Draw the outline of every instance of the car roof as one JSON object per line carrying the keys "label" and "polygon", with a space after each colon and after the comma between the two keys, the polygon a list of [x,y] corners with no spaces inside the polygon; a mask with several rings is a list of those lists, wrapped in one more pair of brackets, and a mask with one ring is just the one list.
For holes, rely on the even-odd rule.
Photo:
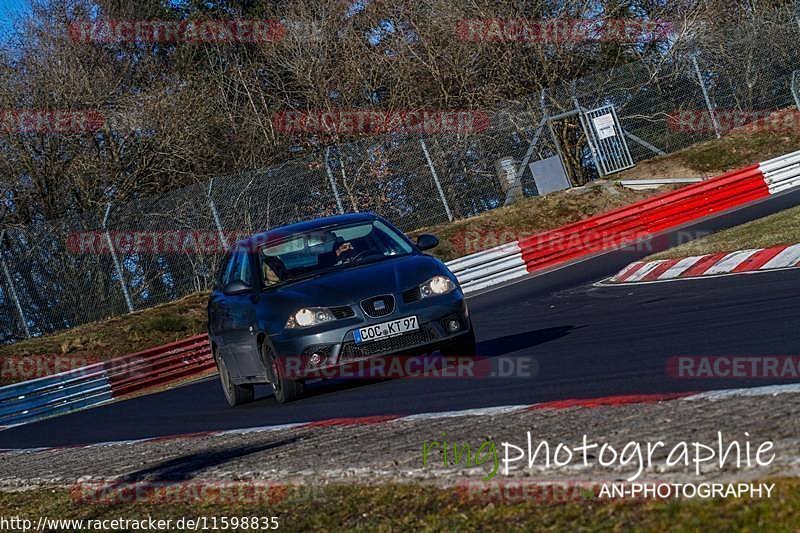
{"label": "car roof", "polygon": [[359,212],[318,218],[299,222],[274,228],[267,231],[255,234],[245,239],[238,241],[233,248],[243,247],[252,250],[254,246],[268,242],[275,242],[293,234],[319,229],[333,227],[355,223],[374,220],[378,218],[377,214],[370,212]]}

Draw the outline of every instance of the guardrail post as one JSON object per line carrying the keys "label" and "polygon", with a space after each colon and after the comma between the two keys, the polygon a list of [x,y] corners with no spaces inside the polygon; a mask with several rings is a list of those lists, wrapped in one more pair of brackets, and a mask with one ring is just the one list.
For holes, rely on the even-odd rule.
{"label": "guardrail post", "polygon": [[130,313],[134,313],[134,308],[130,294],[126,285],[125,280],[119,259],[118,258],[109,232],[107,228],[107,220],[112,206],[111,202],[108,202],[102,225],[105,237],[118,275],[126,304]]}
{"label": "guardrail post", "polygon": [[712,121],[717,139],[721,137],[720,127],[718,123],[714,107],[709,96],[705,83],[702,76],[696,56],[696,54],[692,54],[692,63],[701,88],[704,99]]}
{"label": "guardrail post", "polygon": [[217,209],[212,197],[212,191],[214,182],[214,178],[211,178],[207,191],[207,197],[209,205],[215,225],[216,226],[220,242],[226,250],[229,248],[229,244],[225,235]]}
{"label": "guardrail post", "polygon": [[436,171],[431,159],[426,145],[424,139],[420,138],[419,141],[437,189],[449,221],[453,222],[453,216],[444,193]]}
{"label": "guardrail post", "polygon": [[[30,338],[31,336],[23,310],[14,285],[13,280],[10,275],[3,253],[2,248],[0,248],[0,264],[2,264],[3,273],[7,283],[9,293],[14,303],[25,333],[26,337]],[[5,230],[0,232],[0,242],[1,244],[5,236]]]}
{"label": "guardrail post", "polygon": [[328,177],[335,199],[339,213],[343,215],[344,211],[336,181],[330,168],[329,161],[330,146],[327,146],[325,152],[325,165],[326,173]]}

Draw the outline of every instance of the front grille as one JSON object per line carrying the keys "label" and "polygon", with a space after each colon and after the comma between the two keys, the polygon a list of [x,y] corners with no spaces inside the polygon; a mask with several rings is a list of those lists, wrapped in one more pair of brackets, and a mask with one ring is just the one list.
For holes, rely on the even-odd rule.
{"label": "front grille", "polygon": [[424,326],[419,330],[388,338],[359,344],[352,341],[343,342],[339,362],[347,362],[376,355],[397,353],[416,346],[426,344],[435,341],[438,337],[435,331],[429,326]]}
{"label": "front grille", "polygon": [[394,311],[395,305],[395,299],[391,294],[387,294],[366,299],[361,301],[360,305],[364,313],[368,316],[373,318],[377,318],[389,315]]}
{"label": "front grille", "polygon": [[351,317],[355,314],[351,307],[347,306],[341,306],[339,307],[334,307],[330,308],[331,313],[333,314],[336,319],[341,319]]}
{"label": "front grille", "polygon": [[332,344],[319,344],[313,345],[307,347],[303,350],[302,355],[309,356],[316,353],[323,357],[327,357],[330,353],[334,345]]}
{"label": "front grille", "polygon": [[421,297],[419,287],[414,287],[414,288],[407,290],[403,292],[403,299],[404,303],[412,303],[416,301],[420,300]]}

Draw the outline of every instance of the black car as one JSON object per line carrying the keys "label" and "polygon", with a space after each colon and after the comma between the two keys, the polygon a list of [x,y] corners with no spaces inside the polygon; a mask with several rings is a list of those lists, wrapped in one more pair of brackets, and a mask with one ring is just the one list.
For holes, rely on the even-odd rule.
{"label": "black car", "polygon": [[[384,219],[371,213],[357,213],[313,220],[277,228],[237,243],[225,257],[208,305],[209,335],[226,399],[231,407],[254,399],[254,383],[271,383],[277,400],[282,403],[302,397],[305,378],[320,369],[338,368],[352,362],[399,353],[429,353],[438,349],[444,355],[471,356],[475,354],[475,337],[464,297],[456,278],[441,261],[422,252],[439,245],[436,236],[421,234],[415,243]],[[288,359],[303,372],[286,372]]]}

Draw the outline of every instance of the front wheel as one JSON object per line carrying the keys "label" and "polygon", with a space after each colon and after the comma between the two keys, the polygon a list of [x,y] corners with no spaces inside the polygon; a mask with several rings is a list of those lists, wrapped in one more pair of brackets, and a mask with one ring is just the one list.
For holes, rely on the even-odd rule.
{"label": "front wheel", "polygon": [[222,357],[217,356],[216,358],[222,389],[229,406],[234,407],[254,400],[254,386],[251,384],[238,385],[233,382],[229,371]]}
{"label": "front wheel", "polygon": [[304,386],[302,382],[293,380],[286,377],[286,369],[279,364],[272,349],[269,344],[265,342],[262,347],[262,359],[267,370],[268,376],[273,389],[274,395],[277,401],[282,404],[296,400],[300,398],[304,395]]}
{"label": "front wheel", "polygon": [[476,353],[476,340],[474,330],[470,326],[470,332],[460,335],[449,341],[445,345],[441,347],[440,352],[447,357],[475,357]]}

